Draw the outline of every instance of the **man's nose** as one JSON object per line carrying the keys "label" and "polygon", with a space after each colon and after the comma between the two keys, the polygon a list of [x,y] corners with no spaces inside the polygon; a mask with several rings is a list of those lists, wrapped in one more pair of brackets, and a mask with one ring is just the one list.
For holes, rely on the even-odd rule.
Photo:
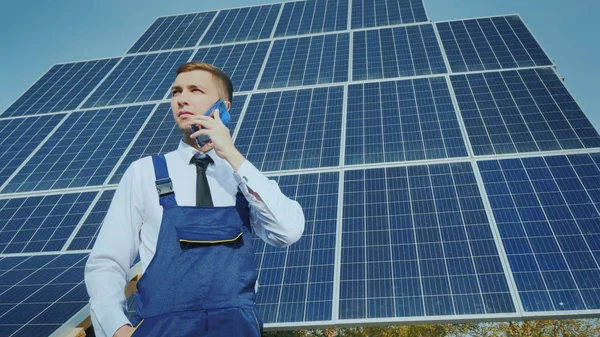
{"label": "man's nose", "polygon": [[188,105],[188,96],[185,92],[181,92],[177,97],[177,102],[180,107]]}

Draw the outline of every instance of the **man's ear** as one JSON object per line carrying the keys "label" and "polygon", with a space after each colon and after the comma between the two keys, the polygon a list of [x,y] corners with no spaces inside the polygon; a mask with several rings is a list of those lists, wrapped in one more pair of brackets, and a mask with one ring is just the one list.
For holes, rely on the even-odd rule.
{"label": "man's ear", "polygon": [[229,111],[231,107],[231,102],[229,101],[224,101],[225,105],[227,110]]}

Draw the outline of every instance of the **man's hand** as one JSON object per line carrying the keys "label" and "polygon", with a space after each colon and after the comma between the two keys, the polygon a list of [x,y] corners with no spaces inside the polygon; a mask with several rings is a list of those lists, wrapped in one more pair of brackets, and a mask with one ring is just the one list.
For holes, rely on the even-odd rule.
{"label": "man's hand", "polygon": [[209,146],[211,143],[215,151],[218,156],[228,161],[234,170],[237,171],[245,159],[239,151],[235,147],[231,138],[229,130],[221,121],[218,109],[213,111],[212,117],[203,115],[195,117],[192,123],[200,126],[204,128],[190,135],[191,138],[195,138],[202,135],[206,135],[210,137]]}
{"label": "man's hand", "polygon": [[114,337],[130,337],[133,333],[135,330],[134,328],[129,325],[123,325],[117,330],[113,336]]}

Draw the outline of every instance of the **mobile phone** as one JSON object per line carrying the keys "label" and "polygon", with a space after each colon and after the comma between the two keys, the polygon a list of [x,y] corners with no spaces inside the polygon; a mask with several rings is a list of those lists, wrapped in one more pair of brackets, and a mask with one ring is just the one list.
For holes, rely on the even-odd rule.
{"label": "mobile phone", "polygon": [[[220,118],[223,124],[227,125],[231,119],[229,112],[226,107],[225,102],[221,99],[220,99],[210,107],[208,109],[204,114],[205,116],[209,116],[214,110],[218,109]],[[203,145],[201,143],[209,141],[210,137],[206,135],[202,135],[195,138],[196,142],[197,142],[198,146],[202,147]],[[201,129],[197,126],[193,124],[190,128],[192,134]]]}

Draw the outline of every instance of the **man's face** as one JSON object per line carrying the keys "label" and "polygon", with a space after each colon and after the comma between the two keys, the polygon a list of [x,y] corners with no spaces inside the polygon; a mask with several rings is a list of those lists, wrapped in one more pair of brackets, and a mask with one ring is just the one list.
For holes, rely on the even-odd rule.
{"label": "man's face", "polygon": [[181,131],[188,134],[190,133],[191,119],[190,117],[203,115],[211,105],[212,105],[220,98],[218,91],[217,84],[211,73],[201,70],[180,73],[176,78],[171,91],[172,94],[171,105],[175,121]]}

